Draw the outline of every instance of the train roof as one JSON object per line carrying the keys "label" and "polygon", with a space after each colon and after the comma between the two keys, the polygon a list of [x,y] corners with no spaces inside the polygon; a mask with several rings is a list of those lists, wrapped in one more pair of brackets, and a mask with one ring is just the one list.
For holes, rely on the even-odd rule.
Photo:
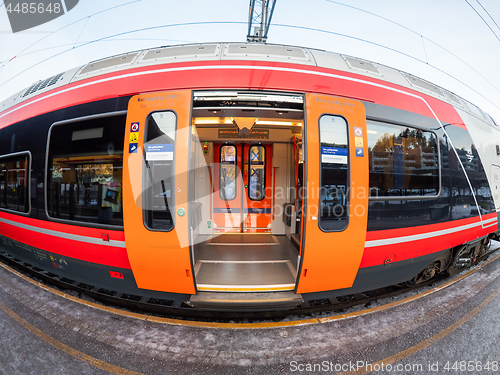
{"label": "train roof", "polygon": [[374,62],[342,54],[309,48],[283,45],[250,43],[205,43],[201,44],[173,45],[135,51],[104,58],[64,72],[51,77],[40,80],[0,103],[0,112],[47,91],[75,82],[100,75],[133,68],[180,62],[207,61],[252,61],[283,62],[306,65],[354,73],[375,78],[409,88],[434,97],[464,111],[493,126],[498,126],[491,116],[473,104],[445,89],[408,73]]}

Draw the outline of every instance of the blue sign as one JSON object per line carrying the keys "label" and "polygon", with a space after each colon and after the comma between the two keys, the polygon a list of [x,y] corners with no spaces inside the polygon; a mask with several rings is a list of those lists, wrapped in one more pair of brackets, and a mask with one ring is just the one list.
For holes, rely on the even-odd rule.
{"label": "blue sign", "polygon": [[150,161],[169,160],[173,160],[173,144],[147,144],[146,147],[146,160]]}
{"label": "blue sign", "polygon": [[364,151],[363,147],[356,147],[356,156],[359,157],[364,157]]}
{"label": "blue sign", "polygon": [[326,146],[322,146],[322,158],[321,163],[326,163],[347,164],[347,149],[345,148],[330,147]]}
{"label": "blue sign", "polygon": [[129,146],[129,153],[137,153],[138,147],[138,143],[130,143]]}

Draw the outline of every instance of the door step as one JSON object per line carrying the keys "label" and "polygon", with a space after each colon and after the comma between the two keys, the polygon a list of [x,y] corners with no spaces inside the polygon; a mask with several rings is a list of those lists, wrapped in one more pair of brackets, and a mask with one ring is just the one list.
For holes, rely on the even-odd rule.
{"label": "door step", "polygon": [[197,290],[201,292],[272,292],[293,291],[295,288],[295,270],[289,260],[257,261],[215,261],[203,260],[197,262],[195,266],[195,272],[197,283]]}
{"label": "door step", "polygon": [[295,308],[299,305],[304,302],[302,296],[293,292],[253,293],[228,293],[206,292],[199,292],[195,295],[192,295],[189,302],[193,307],[219,311],[223,310],[253,311],[275,309],[273,310],[289,310]]}

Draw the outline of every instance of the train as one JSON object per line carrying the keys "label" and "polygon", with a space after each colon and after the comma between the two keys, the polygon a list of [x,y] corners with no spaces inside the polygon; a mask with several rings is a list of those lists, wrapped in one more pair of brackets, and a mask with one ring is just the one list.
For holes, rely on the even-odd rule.
{"label": "train", "polygon": [[84,285],[94,291],[138,301],[204,310],[285,310],[401,284],[416,285],[473,264],[499,234],[500,135],[498,122],[481,109],[450,91],[409,73],[355,57],[310,48],[256,43],[209,43],[157,47],[104,58],[39,81],[0,103],[0,252],[55,277]]}

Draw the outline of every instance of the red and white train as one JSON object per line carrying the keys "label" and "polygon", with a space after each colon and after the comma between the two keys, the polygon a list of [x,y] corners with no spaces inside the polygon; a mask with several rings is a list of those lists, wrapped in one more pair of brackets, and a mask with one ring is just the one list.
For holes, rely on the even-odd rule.
{"label": "red and white train", "polygon": [[37,82],[0,104],[0,251],[37,268],[101,291],[139,300],[184,302],[202,310],[254,305],[266,309],[287,308],[316,300],[353,294],[404,282],[419,283],[447,270],[470,265],[499,231],[500,134],[497,122],[479,108],[444,89],[406,73],[376,63],[329,52],[289,46],[236,43],[216,43],[166,47],[137,51],[96,61]]}

